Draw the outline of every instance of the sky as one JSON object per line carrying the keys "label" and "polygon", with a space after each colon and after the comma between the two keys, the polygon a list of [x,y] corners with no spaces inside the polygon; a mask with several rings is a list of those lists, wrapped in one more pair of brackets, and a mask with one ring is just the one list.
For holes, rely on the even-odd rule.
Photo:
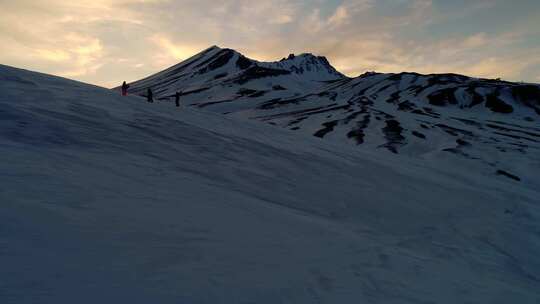
{"label": "sky", "polygon": [[0,0],[0,63],[62,76],[108,87],[118,86],[123,80],[132,81],[147,76],[179,62],[213,45],[234,49],[253,59],[265,61],[279,60],[291,53],[311,53],[326,56],[337,69],[349,76],[356,76],[367,71],[389,72],[458,73],[472,76],[540,83],[540,0],[269,0],[265,1],[239,0]]}

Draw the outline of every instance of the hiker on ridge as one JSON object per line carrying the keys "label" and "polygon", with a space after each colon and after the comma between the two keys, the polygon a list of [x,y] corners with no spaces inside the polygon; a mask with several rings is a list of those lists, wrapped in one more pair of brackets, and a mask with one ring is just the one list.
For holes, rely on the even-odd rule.
{"label": "hiker on ridge", "polygon": [[124,81],[121,88],[122,88],[122,96],[127,96],[127,92],[130,86]]}
{"label": "hiker on ridge", "polygon": [[153,98],[153,94],[151,89],[149,88],[148,87],[147,94],[147,100],[149,103],[153,103],[154,102]]}
{"label": "hiker on ridge", "polygon": [[175,101],[176,107],[180,107],[180,96],[181,94],[178,90],[175,94]]}

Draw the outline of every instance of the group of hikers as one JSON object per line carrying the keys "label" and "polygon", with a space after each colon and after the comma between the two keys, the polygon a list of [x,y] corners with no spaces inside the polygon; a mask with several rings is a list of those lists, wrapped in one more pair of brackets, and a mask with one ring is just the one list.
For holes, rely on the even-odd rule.
{"label": "group of hikers", "polygon": [[[149,89],[148,87],[146,96],[149,103],[153,103],[154,102],[153,93],[150,87]],[[127,96],[128,90],[130,86],[124,81],[121,87],[122,92],[122,96]],[[181,92],[177,91],[174,96],[175,98],[175,103],[176,107],[180,107],[180,97],[182,94]]]}

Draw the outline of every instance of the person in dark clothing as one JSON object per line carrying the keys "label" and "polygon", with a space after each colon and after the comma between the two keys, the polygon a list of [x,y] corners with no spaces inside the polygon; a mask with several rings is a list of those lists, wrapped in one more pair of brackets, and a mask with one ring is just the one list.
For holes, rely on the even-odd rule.
{"label": "person in dark clothing", "polygon": [[127,92],[130,86],[124,81],[122,85],[122,96],[127,96]]}
{"label": "person in dark clothing", "polygon": [[180,97],[181,93],[177,91],[175,94],[175,101],[176,107],[180,107]]}
{"label": "person in dark clothing", "polygon": [[147,94],[147,100],[149,103],[153,103],[154,102],[153,98],[153,94],[151,89],[149,88],[148,87]]}

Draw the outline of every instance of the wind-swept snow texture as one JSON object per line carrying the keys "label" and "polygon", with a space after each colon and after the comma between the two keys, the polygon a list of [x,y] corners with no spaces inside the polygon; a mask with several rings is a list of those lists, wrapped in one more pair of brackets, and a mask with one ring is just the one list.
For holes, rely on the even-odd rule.
{"label": "wind-swept snow texture", "polygon": [[[447,158],[421,160],[318,139],[249,120],[227,117],[194,109],[178,109],[167,103],[148,104],[141,97],[122,97],[112,91],[56,77],[0,66],[0,287],[0,303],[406,303],[538,303],[540,299],[540,194],[537,179],[524,178],[520,181]],[[389,122],[385,127],[390,140],[400,141],[398,125]],[[529,170],[538,170],[537,162]]]}

